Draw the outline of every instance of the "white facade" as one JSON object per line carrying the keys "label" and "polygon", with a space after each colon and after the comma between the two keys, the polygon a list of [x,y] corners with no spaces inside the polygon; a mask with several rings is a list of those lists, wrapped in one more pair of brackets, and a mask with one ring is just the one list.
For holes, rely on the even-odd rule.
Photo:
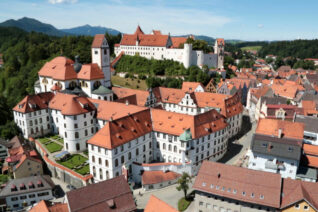
{"label": "white facade", "polygon": [[270,155],[266,155],[253,152],[249,152],[249,158],[248,167],[249,169],[265,171],[267,172],[276,173],[280,174],[283,178],[289,178],[296,179],[297,170],[299,165],[297,160],[293,160],[284,158],[276,157]]}
{"label": "white facade", "polygon": [[[206,54],[202,51],[194,50],[192,48],[192,44],[185,43],[183,49],[172,48],[168,48],[165,46],[137,46],[139,45],[133,46],[121,45],[115,47],[115,51],[116,57],[123,51],[127,55],[133,56],[137,54],[148,59],[158,59],[156,60],[170,59],[181,63],[187,68],[193,65],[198,66],[202,68],[205,64],[209,67],[219,68],[223,68],[223,58],[219,56],[225,50],[217,50],[218,53],[210,53]],[[217,46],[217,48],[224,49],[224,46]]]}
{"label": "white facade", "polygon": [[95,182],[97,182],[105,180],[121,175],[123,166],[125,166],[130,174],[132,173],[132,162],[143,163],[151,163],[153,156],[152,133],[148,133],[127,143],[124,144],[113,149],[109,149],[96,146],[89,144],[88,146],[90,166],[90,172],[93,176]]}
{"label": "white facade", "polygon": [[14,120],[17,125],[21,130],[23,134],[24,138],[28,139],[30,137],[37,137],[45,135],[51,132],[51,122],[50,118],[51,116],[48,109],[44,109],[36,111],[27,113],[23,113],[15,111],[13,111],[14,119]]}

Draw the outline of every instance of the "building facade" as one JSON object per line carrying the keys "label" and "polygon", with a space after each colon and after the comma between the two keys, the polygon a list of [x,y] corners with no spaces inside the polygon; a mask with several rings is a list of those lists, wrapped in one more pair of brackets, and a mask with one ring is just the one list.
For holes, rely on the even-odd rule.
{"label": "building facade", "polygon": [[[206,66],[211,67],[222,69],[223,68],[224,54],[224,39],[216,39],[214,49],[214,53],[210,53],[206,54],[201,50],[193,50],[192,45],[187,43],[186,44],[187,38],[183,37],[173,37],[169,35],[160,34],[162,33],[157,30],[153,30],[152,34],[146,34],[142,31],[140,27],[138,26],[134,34],[123,34],[122,38],[119,44],[115,44],[115,52],[116,56],[120,55],[122,51],[127,55],[138,55],[149,59],[153,58],[158,60],[169,59],[176,61],[181,63],[187,68],[193,65],[196,65],[202,68],[205,64]],[[183,48],[180,46],[183,45]]]}

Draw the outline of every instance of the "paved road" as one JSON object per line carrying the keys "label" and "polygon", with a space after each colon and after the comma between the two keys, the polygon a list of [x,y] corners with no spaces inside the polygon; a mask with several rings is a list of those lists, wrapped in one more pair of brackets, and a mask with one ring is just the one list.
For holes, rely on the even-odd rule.
{"label": "paved road", "polygon": [[[141,197],[138,193],[139,191],[140,190],[135,190],[134,193],[135,199],[136,197],[137,208],[140,209],[145,208],[146,205],[151,195],[153,195],[157,197],[167,203],[173,207],[177,209],[178,207],[178,200],[182,198],[184,196],[183,191],[179,191],[176,189],[177,185],[173,185],[157,190],[155,190],[143,193]],[[189,184],[190,189],[188,192],[189,194],[192,190],[192,185],[194,181],[194,179],[192,179],[192,182],[190,186]]]}

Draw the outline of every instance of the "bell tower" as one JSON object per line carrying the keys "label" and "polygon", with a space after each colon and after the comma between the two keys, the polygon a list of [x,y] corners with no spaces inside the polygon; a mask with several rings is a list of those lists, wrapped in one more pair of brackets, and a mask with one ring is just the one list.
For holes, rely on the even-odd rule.
{"label": "bell tower", "polygon": [[97,63],[98,65],[102,70],[104,74],[104,80],[103,85],[106,87],[110,88],[111,86],[111,81],[110,62],[110,49],[107,41],[104,35],[105,34],[96,34],[93,41],[91,51],[92,49],[92,63]]}

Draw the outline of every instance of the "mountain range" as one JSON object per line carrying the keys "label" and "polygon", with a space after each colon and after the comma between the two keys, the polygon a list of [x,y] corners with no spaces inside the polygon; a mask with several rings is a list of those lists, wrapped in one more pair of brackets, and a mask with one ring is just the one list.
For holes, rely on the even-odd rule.
{"label": "mountain range", "polygon": [[[101,34],[108,33],[114,35],[121,33],[121,32],[115,29],[105,27],[97,26],[85,25],[67,29],[58,29],[52,25],[44,23],[32,18],[25,17],[17,20],[10,19],[1,23],[0,22],[0,26],[7,27],[16,27],[28,32],[34,31],[44,33],[50,35],[56,36],[79,35],[86,35],[93,36],[96,34]],[[203,35],[193,35],[198,39],[207,41],[210,45],[214,45],[215,38]],[[226,42],[234,44],[243,41],[235,40],[226,40]]]}

